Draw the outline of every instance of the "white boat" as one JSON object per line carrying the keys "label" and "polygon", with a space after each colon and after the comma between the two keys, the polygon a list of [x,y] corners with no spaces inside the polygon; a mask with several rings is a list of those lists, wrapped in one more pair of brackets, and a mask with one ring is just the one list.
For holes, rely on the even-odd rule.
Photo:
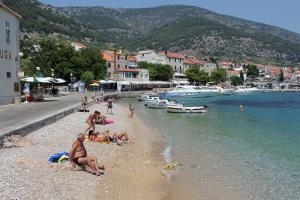
{"label": "white boat", "polygon": [[143,95],[138,98],[138,101],[143,101],[150,100],[152,96],[153,97],[156,97],[158,95],[151,94],[153,95],[149,94],[151,95]]}
{"label": "white boat", "polygon": [[147,105],[149,108],[160,109],[164,109],[171,105],[176,105],[176,102],[165,100],[167,99],[161,99],[163,100],[149,102]]}
{"label": "white boat", "polygon": [[177,97],[207,97],[221,95],[220,89],[214,86],[196,86],[186,85],[184,86],[178,86],[173,90],[168,92],[161,96],[163,96],[168,98]]}
{"label": "white boat", "polygon": [[208,107],[206,106],[190,107],[185,106],[182,104],[178,104],[176,105],[171,105],[167,107],[167,112],[174,113],[205,113],[207,112],[206,108]]}
{"label": "white boat", "polygon": [[257,92],[260,90],[254,87],[248,87],[242,86],[238,86],[236,90],[236,93],[248,93]]}
{"label": "white boat", "polygon": [[221,94],[226,95],[230,95],[235,93],[237,91],[233,88],[224,88],[217,86],[217,87],[220,91]]}
{"label": "white boat", "polygon": [[143,105],[148,106],[148,104],[158,102],[160,101],[160,98],[156,96],[152,96],[154,97],[150,97],[144,101],[146,103]]}

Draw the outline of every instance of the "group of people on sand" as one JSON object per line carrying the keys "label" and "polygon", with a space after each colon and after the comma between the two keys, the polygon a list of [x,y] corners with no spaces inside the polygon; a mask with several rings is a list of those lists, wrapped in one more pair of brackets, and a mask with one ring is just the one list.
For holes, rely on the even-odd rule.
{"label": "group of people on sand", "polygon": [[[96,156],[87,155],[87,152],[83,142],[86,140],[96,142],[105,143],[105,142],[109,143],[111,142],[120,145],[129,141],[128,133],[124,131],[111,133],[107,130],[103,132],[96,132],[95,124],[99,123],[103,123],[104,120],[106,120],[106,116],[102,115],[99,111],[95,111],[89,115],[86,121],[88,123],[88,127],[85,129],[84,133],[80,133],[77,137],[76,141],[73,142],[72,148],[70,152],[70,162],[72,167],[74,168],[78,165],[79,166],[83,165],[88,167],[94,174],[99,176],[103,173],[102,170],[104,170],[104,166],[99,166]],[[107,107],[107,112],[110,110],[112,113],[112,104],[113,100],[111,98],[106,102],[108,103]],[[86,96],[83,102],[86,107],[88,103]],[[130,104],[130,111],[132,111],[131,119],[132,117],[134,108]],[[86,135],[84,134],[89,133]]]}

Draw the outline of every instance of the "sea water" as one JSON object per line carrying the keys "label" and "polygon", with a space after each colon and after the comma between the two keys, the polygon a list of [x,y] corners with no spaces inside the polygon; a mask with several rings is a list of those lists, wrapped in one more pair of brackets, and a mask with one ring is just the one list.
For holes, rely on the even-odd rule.
{"label": "sea water", "polygon": [[[199,114],[193,113],[168,113],[164,110],[149,109],[135,100],[124,100],[123,103],[133,102],[136,109],[136,114],[147,124],[157,129],[166,138],[167,148],[163,153],[168,161],[172,160],[184,166],[171,179],[171,188],[168,199],[300,199],[300,93],[253,93],[251,94],[223,96],[207,98],[180,98],[176,100],[190,106],[205,105],[209,106],[208,112]],[[240,105],[244,106],[244,111],[240,112]]]}

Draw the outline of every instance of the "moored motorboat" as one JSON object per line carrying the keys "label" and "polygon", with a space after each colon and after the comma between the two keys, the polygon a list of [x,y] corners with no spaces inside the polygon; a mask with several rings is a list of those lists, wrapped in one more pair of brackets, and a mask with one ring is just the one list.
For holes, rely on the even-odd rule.
{"label": "moored motorboat", "polygon": [[207,111],[207,106],[195,106],[193,107],[185,106],[182,104],[179,104],[175,105],[171,105],[167,107],[167,112],[174,113],[206,113]]}
{"label": "moored motorboat", "polygon": [[159,102],[160,100],[160,98],[156,96],[152,96],[154,97],[148,97],[150,98],[144,101],[146,103],[143,105],[147,106],[151,103]]}
{"label": "moored motorboat", "polygon": [[176,105],[176,103],[172,101],[169,101],[165,99],[161,99],[163,100],[149,102],[148,104],[147,104],[149,108],[160,109],[164,109],[171,105]]}

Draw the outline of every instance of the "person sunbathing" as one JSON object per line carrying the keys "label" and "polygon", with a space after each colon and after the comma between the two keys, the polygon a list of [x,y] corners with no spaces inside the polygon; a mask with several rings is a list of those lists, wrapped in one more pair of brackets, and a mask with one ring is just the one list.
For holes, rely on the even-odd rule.
{"label": "person sunbathing", "polygon": [[104,115],[101,115],[101,112],[97,117],[95,121],[96,124],[106,124],[106,119],[108,118]]}
{"label": "person sunbathing", "polygon": [[129,141],[129,139],[128,135],[126,131],[121,131],[120,133],[116,132],[111,134],[109,130],[107,130],[102,134],[104,135],[108,135],[110,140],[110,141],[114,142],[118,144],[123,144],[121,143]]}
{"label": "person sunbathing", "polygon": [[70,162],[73,168],[75,168],[77,164],[78,165],[85,165],[92,170],[93,173],[98,176],[101,174],[97,159],[95,156],[89,156],[88,157],[87,152],[83,143],[84,141],[84,136],[83,134],[79,134],[77,137],[77,140],[73,142],[72,148],[70,152]]}
{"label": "person sunbathing", "polygon": [[109,142],[110,140],[109,135],[99,135],[95,132],[92,130],[90,130],[88,135],[88,139],[91,141],[98,142]]}

